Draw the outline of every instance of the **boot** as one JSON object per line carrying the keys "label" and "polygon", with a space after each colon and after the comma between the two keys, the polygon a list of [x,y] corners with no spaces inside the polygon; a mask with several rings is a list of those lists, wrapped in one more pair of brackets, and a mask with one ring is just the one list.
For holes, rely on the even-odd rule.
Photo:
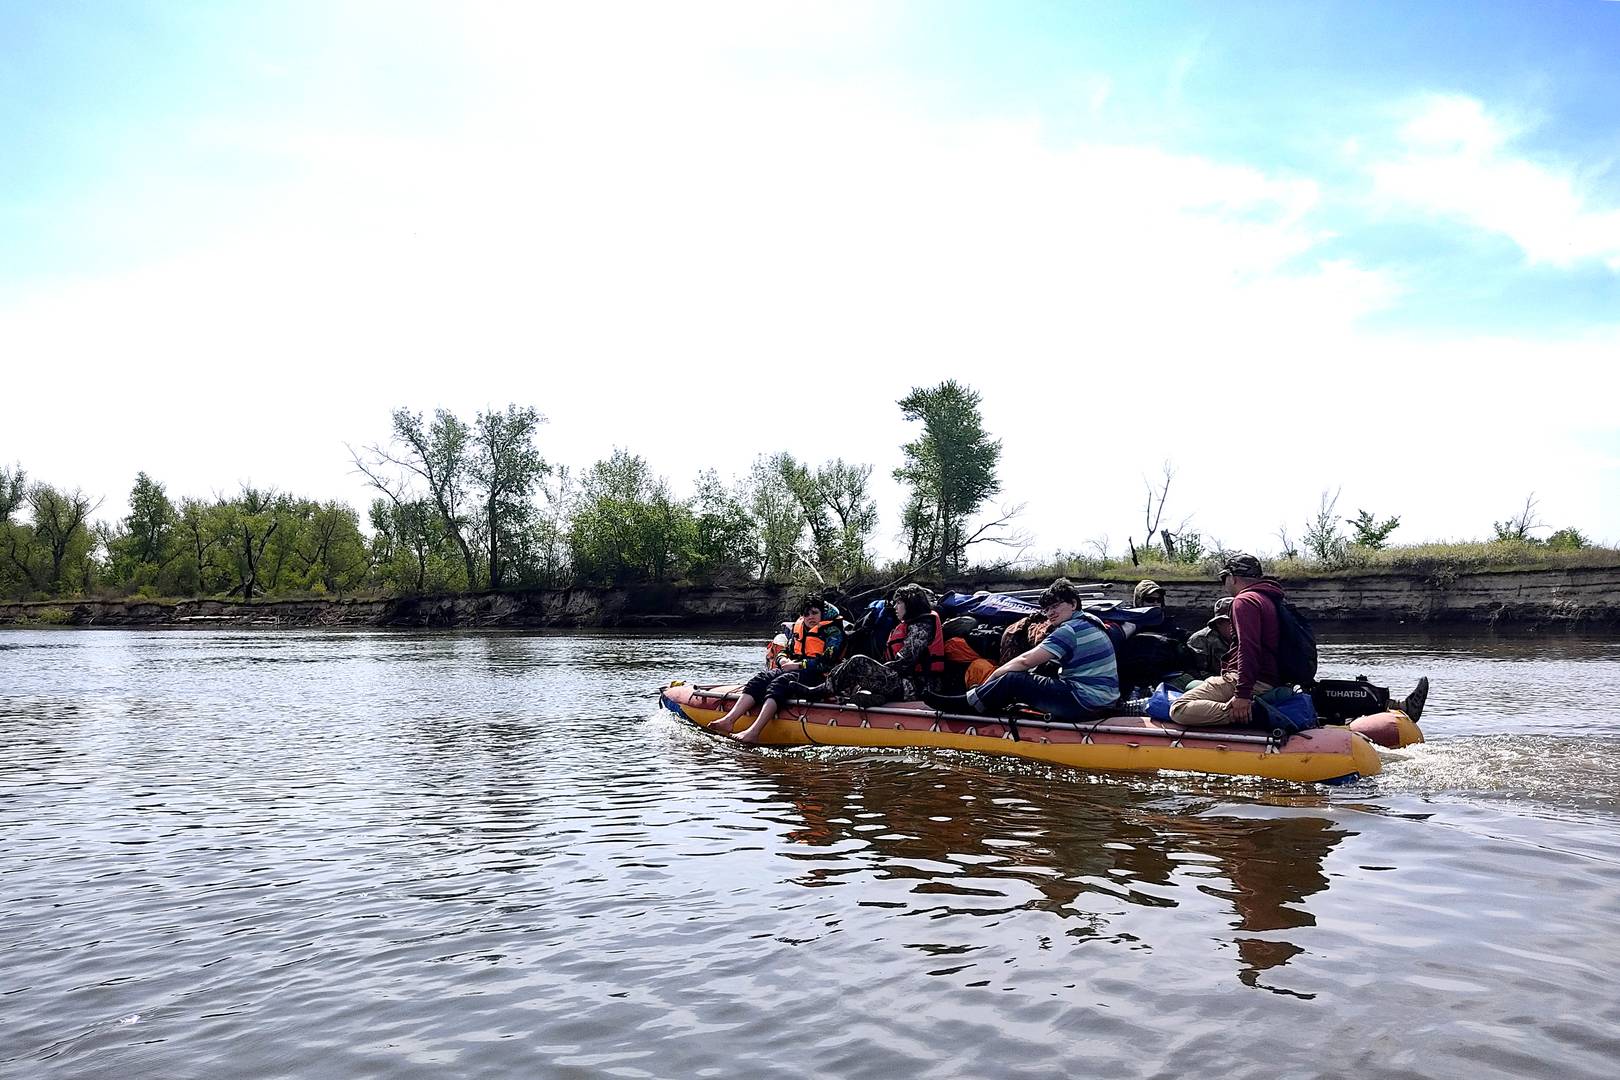
{"label": "boot", "polygon": [[1425,676],[1420,678],[1416,686],[1398,706],[1414,723],[1418,721],[1424,708],[1429,690],[1429,678]]}

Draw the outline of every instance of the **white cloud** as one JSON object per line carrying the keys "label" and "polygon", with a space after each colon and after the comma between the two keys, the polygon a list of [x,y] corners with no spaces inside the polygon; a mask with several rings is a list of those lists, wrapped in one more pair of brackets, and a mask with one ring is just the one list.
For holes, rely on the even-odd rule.
{"label": "white cloud", "polygon": [[[1263,547],[1277,521],[1303,518],[1323,486],[1407,516],[1405,536],[1480,532],[1502,493],[1548,485],[1470,471],[1437,490],[1431,482],[1489,420],[1515,429],[1511,410],[1559,381],[1502,382],[1483,371],[1568,373],[1602,390],[1614,340],[1564,347],[1514,341],[1427,346],[1369,337],[1358,323],[1395,297],[1392,280],[1351,262],[1316,258],[1322,193],[1313,181],[1141,146],[1055,142],[1035,123],[962,123],[918,113],[880,84],[739,69],[727,58],[738,44],[681,21],[641,30],[612,51],[612,20],[584,28],[498,24],[478,65],[478,107],[447,135],[389,134],[318,124],[206,131],[284,160],[299,180],[244,208],[237,229],[183,256],[130,274],[53,286],[0,306],[0,350],[22,358],[19,401],[52,402],[69,380],[76,415],[96,418],[86,434],[68,434],[56,409],[14,410],[0,459],[19,455],[35,474],[120,497],[141,467],[182,493],[203,493],[248,479],[363,501],[341,445],[382,436],[391,406],[474,408],[522,400],[546,412],[545,455],[577,465],[629,445],[682,485],[704,465],[737,474],[761,451],[870,461],[885,478],[907,433],[893,404],[910,386],[955,376],[983,390],[988,426],[1004,439],[1006,499],[1026,502],[1042,552],[1133,528],[1143,475],[1169,456],[1183,470],[1171,508],[1229,543]],[[1521,472],[1554,469],[1560,444],[1545,436],[1487,442],[1471,460]],[[1561,404],[1564,421],[1606,423],[1595,394]]]}
{"label": "white cloud", "polygon": [[1595,207],[1571,170],[1514,152],[1513,145],[1525,126],[1489,112],[1481,101],[1463,96],[1435,96],[1421,102],[1400,131],[1398,151],[1370,167],[1379,194],[1392,201],[1503,234],[1520,247],[1531,262],[1566,267],[1595,259],[1620,272],[1620,210]]}

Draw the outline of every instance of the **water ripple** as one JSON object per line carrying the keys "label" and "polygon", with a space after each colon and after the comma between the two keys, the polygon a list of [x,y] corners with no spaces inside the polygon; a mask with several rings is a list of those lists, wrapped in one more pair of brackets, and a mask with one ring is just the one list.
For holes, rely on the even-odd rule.
{"label": "water ripple", "polygon": [[1399,686],[1422,670],[1435,678],[1431,743],[1403,752],[1379,777],[1336,791],[1222,777],[1113,777],[967,754],[741,750],[651,709],[651,688],[664,678],[745,674],[758,656],[753,635],[205,633],[0,634],[0,1075],[235,1076],[1048,1076],[1077,1068],[1101,1075],[1609,1076],[1617,1053],[1620,843],[1615,840],[1620,719],[1597,702],[1619,700],[1613,643],[1580,639],[1446,643],[1418,635],[1328,651],[1329,660]]}

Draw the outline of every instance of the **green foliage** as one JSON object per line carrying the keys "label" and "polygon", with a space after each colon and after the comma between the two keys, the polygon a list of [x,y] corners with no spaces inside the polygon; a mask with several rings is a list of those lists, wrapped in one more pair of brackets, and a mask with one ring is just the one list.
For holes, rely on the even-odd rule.
{"label": "green foliage", "polygon": [[1307,522],[1302,539],[1304,550],[1320,562],[1330,567],[1342,564],[1348,555],[1349,542],[1339,532],[1339,519],[1336,514],[1336,506],[1340,492],[1331,494],[1323,490],[1317,513],[1314,520]]}
{"label": "green foliage", "polygon": [[440,517],[432,503],[419,499],[398,503],[380,497],[372,503],[369,514],[373,535],[368,554],[374,580],[386,592],[396,595],[415,595],[465,588],[464,566],[454,545],[443,532]]}
{"label": "green foliage", "polygon": [[1354,519],[1346,519],[1352,530],[1351,543],[1372,550],[1380,550],[1387,546],[1388,537],[1399,527],[1400,517],[1394,516],[1379,522],[1372,513],[1361,508]]}
{"label": "green foliage", "polygon": [[802,506],[787,479],[788,473],[797,466],[789,454],[756,458],[747,482],[748,506],[757,531],[759,550],[758,579],[765,581],[789,581],[802,560],[801,539],[808,528]]}
{"label": "green foliage", "polygon": [[690,507],[671,498],[666,481],[653,475],[644,458],[616,448],[611,457],[596,463],[583,475],[571,532],[571,560],[577,580],[588,583],[609,584],[675,580],[682,572],[684,556],[696,543],[696,527]]}
{"label": "green foliage", "polygon": [[478,527],[485,539],[485,560],[488,588],[499,589],[506,583],[509,570],[517,577],[532,577],[533,561],[529,547],[535,515],[532,495],[549,468],[534,445],[534,435],[542,419],[534,408],[509,405],[504,412],[479,412],[472,428],[472,455],[466,469],[483,514]]}
{"label": "green foliage", "polygon": [[9,525],[15,514],[21,509],[27,490],[26,474],[21,465],[10,467],[0,466],[0,526]]}
{"label": "green foliage", "polygon": [[687,554],[687,576],[691,581],[705,583],[728,579],[747,579],[760,558],[757,535],[739,493],[727,489],[713,469],[699,473],[690,507],[693,523],[691,546]]}
{"label": "green foliage", "polygon": [[1574,527],[1567,527],[1558,530],[1551,534],[1545,541],[1545,546],[1551,551],[1578,551],[1591,546],[1590,540]]}
{"label": "green foliage", "polygon": [[1201,534],[1196,532],[1185,532],[1174,537],[1174,562],[1184,564],[1200,564],[1210,553],[1206,550]]}
{"label": "green foliage", "polygon": [[966,563],[966,549],[972,541],[967,532],[968,521],[988,498],[1000,490],[997,472],[1002,445],[984,430],[979,412],[980,395],[952,379],[930,388],[916,388],[898,402],[905,420],[921,422],[923,429],[918,438],[902,446],[906,464],[895,470],[894,477],[911,489],[902,523],[912,566],[937,565],[944,576],[960,572]]}
{"label": "green foliage", "polygon": [[[295,513],[291,500],[272,489],[261,489],[245,484],[236,498],[217,505],[214,509],[214,527],[234,580],[229,592],[240,595],[244,601],[251,601],[260,590],[261,577],[267,577],[269,587],[273,590],[281,584],[280,577],[287,553],[288,538],[283,528]],[[281,542],[266,560],[266,551],[279,532],[282,536]]]}
{"label": "green foliage", "polygon": [[542,585],[555,585],[566,581],[570,567],[569,531],[571,526],[571,516],[575,495],[573,474],[567,466],[559,466],[548,480],[540,481],[545,504],[537,511],[530,550],[530,557],[536,582]]}
{"label": "green foliage", "polygon": [[6,526],[4,557],[18,582],[28,592],[56,596],[85,594],[94,584],[94,552],[98,537],[90,529],[89,515],[99,506],[100,500],[92,500],[78,489],[65,490],[37,482],[26,490],[26,500],[31,523],[21,527]]}
{"label": "green foliage", "polygon": [[110,583],[123,592],[148,587],[161,588],[163,579],[183,550],[178,532],[179,514],[160,484],[141,471],[131,491],[129,515],[115,528],[108,531],[103,540],[107,553],[106,575]]}
{"label": "green foliage", "polygon": [[[466,587],[475,587],[479,579],[477,563],[469,536],[471,527],[468,511],[468,482],[472,466],[473,436],[469,426],[447,410],[436,410],[431,424],[425,424],[421,415],[401,408],[392,413],[393,441],[390,450],[372,447],[373,468],[388,464],[402,469],[426,488],[425,498],[438,514],[440,529],[459,551],[464,562]],[[400,489],[387,487],[365,465],[361,466],[373,483],[397,501],[405,501]]]}

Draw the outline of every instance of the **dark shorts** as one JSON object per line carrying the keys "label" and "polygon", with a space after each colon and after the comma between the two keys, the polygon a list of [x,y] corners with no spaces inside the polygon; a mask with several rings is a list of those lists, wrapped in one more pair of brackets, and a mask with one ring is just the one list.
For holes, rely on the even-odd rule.
{"label": "dark shorts", "polygon": [[807,683],[800,681],[804,672],[784,672],[767,671],[756,674],[744,687],[742,693],[758,701],[775,700],[779,706],[791,699],[814,699],[821,694],[821,684],[817,682]]}

